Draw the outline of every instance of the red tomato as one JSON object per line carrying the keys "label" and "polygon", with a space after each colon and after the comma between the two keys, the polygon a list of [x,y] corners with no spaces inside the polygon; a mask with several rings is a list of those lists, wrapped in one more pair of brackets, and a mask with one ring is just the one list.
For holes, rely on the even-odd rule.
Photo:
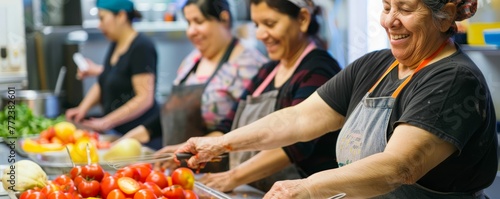
{"label": "red tomato", "polygon": [[40,133],[40,138],[45,138],[49,140],[53,138],[54,136],[55,138],[55,131],[53,127],[49,127],[49,128],[45,130]]}
{"label": "red tomato", "polygon": [[143,166],[147,167],[152,170],[153,169],[153,165],[149,163],[136,163],[129,166],[130,167],[134,168]]}
{"label": "red tomato", "polygon": [[115,189],[119,189],[117,182],[117,178],[116,178],[112,176],[108,176],[108,177],[103,178],[100,184],[101,190],[101,196],[102,198],[106,198],[109,193],[113,190]]}
{"label": "red tomato", "polygon": [[58,176],[52,181],[59,185],[62,185],[67,184],[71,182],[73,182],[73,180],[67,175],[62,175]]}
{"label": "red tomato", "polygon": [[41,192],[47,196],[53,192],[55,191],[59,191],[60,189],[59,185],[58,185],[51,181],[48,181],[47,185],[43,188],[42,188],[40,192]]}
{"label": "red tomato", "polygon": [[151,171],[151,172],[148,177],[147,176],[146,182],[152,182],[158,185],[162,189],[168,186],[168,184],[167,179],[165,175],[159,171]]}
{"label": "red tomato", "polygon": [[182,167],[174,170],[171,176],[172,176],[172,181],[174,185],[181,185],[184,189],[191,190],[193,189],[194,184],[195,180],[193,171],[191,169]]}
{"label": "red tomato", "polygon": [[130,167],[136,170],[136,174],[137,173],[139,177],[139,181],[144,182],[146,182],[147,177],[149,176],[152,170],[152,169],[148,168],[150,167],[144,166],[133,166],[135,167]]}
{"label": "red tomato", "polygon": [[151,182],[146,182],[145,181],[144,186],[147,188],[153,191],[154,194],[158,197],[164,196],[163,195],[163,194],[160,187],[157,185]]}
{"label": "red tomato", "polygon": [[81,176],[76,176],[74,180],[74,184],[77,188],[78,186],[81,182],[85,180],[86,179]]}
{"label": "red tomato", "polygon": [[100,185],[98,181],[94,180],[88,180],[84,179],[81,183],[78,184],[78,191],[81,195],[83,198],[94,197],[98,195],[100,191]]}
{"label": "red tomato", "polygon": [[170,186],[163,189],[162,192],[165,197],[169,199],[185,199],[184,191],[182,187],[179,185],[172,185],[174,186]]}
{"label": "red tomato", "polygon": [[19,199],[28,199],[26,198],[34,192],[36,192],[35,190],[31,189],[24,191],[19,197]]}
{"label": "red tomato", "polygon": [[92,165],[87,165],[82,168],[81,175],[85,178],[89,179],[93,179],[99,182],[100,181],[101,181],[104,175],[104,171],[102,167],[98,164],[90,164]]}
{"label": "red tomato", "polygon": [[39,191],[36,191],[32,192],[33,193],[27,195],[26,198],[27,199],[47,199],[47,198],[46,194],[43,193]]}
{"label": "red tomato", "polygon": [[186,199],[199,199],[198,195],[192,190],[184,190],[184,194]]}
{"label": "red tomato", "polygon": [[54,179],[54,183],[58,184],[60,188],[61,191],[66,192],[73,192],[75,189],[75,184],[73,180],[67,175],[60,175]]}
{"label": "red tomato", "polygon": [[67,199],[82,199],[81,195],[77,192],[76,191],[74,192],[65,192],[64,195],[65,195]]}
{"label": "red tomato", "polygon": [[127,166],[127,167],[120,168],[116,173],[116,175],[122,177],[120,176],[127,177],[128,177],[138,181],[140,181],[140,176],[138,172],[134,169],[130,167]]}
{"label": "red tomato", "polygon": [[129,177],[122,177],[118,179],[117,183],[120,190],[129,195],[131,194],[135,194],[140,188],[140,184],[135,180]]}
{"label": "red tomato", "polygon": [[103,179],[109,176],[113,176],[108,172],[104,171]]}
{"label": "red tomato", "polygon": [[153,192],[152,190],[148,189],[142,189],[138,191],[134,194],[134,199],[156,199],[157,197]]}
{"label": "red tomato", "polygon": [[81,174],[82,168],[81,166],[77,166],[73,167],[70,171],[70,176],[73,180],[78,176]]}
{"label": "red tomato", "polygon": [[53,192],[49,194],[48,194],[47,198],[50,199],[69,199],[71,198],[67,198],[65,194],[61,191],[55,191]]}
{"label": "red tomato", "polygon": [[125,194],[119,189],[114,189],[110,191],[106,198],[107,199],[125,199]]}

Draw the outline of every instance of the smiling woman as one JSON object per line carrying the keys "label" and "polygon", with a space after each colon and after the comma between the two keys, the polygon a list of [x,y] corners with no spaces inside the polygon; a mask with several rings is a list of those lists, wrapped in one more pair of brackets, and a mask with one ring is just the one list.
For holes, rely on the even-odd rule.
{"label": "smiling woman", "polygon": [[477,4],[476,0],[383,0],[384,9],[381,14],[381,24],[385,29],[390,40],[391,49],[372,52],[355,61],[321,87],[315,93],[298,105],[275,112],[253,123],[228,133],[221,138],[193,138],[176,152],[189,152],[197,154],[188,161],[192,167],[221,153],[235,151],[270,149],[316,138],[330,131],[341,128],[335,149],[339,168],[316,173],[305,179],[276,182],[264,198],[325,198],[344,192],[348,198],[414,198],[485,199],[484,189],[492,184],[497,172],[498,157],[495,127],[496,120],[490,91],[483,75],[476,65],[450,38],[454,31],[455,21],[473,16]]}

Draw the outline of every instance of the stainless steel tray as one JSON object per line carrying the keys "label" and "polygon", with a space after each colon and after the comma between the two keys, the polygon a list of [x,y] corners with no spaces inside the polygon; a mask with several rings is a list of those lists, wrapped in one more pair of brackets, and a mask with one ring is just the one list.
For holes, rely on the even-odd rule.
{"label": "stainless steel tray", "polygon": [[231,197],[223,193],[210,188],[206,186],[199,182],[195,182],[195,185],[193,191],[198,195],[199,199],[231,199]]}

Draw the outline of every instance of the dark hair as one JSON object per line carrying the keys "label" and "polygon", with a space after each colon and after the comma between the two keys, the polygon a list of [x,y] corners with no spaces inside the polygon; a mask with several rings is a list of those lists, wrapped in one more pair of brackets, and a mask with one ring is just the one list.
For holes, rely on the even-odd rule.
{"label": "dark hair", "polygon": [[[258,4],[264,2],[270,7],[281,13],[285,14],[289,16],[294,19],[296,19],[299,17],[300,11],[301,8],[291,2],[287,0],[251,0],[249,1],[253,4]],[[317,12],[319,11],[316,7],[313,14],[312,12],[311,15],[311,20],[306,33],[310,36],[316,36],[319,31],[320,27],[320,26],[316,18]]]}
{"label": "dark hair", "polygon": [[[443,6],[449,1],[439,0],[423,0],[424,5],[430,9],[431,11],[434,22],[434,23],[437,27],[441,21],[445,19],[450,18],[449,14],[442,10]],[[456,30],[452,27],[450,27],[446,32],[447,35],[449,36],[453,36],[456,32]]]}
{"label": "dark hair", "polygon": [[187,6],[187,5],[194,4],[198,7],[205,18],[213,18],[219,21],[222,21],[220,17],[220,15],[223,11],[227,11],[229,15],[229,19],[228,23],[230,29],[232,26],[232,19],[229,4],[226,0],[187,0],[183,8]]}
{"label": "dark hair", "polygon": [[[126,13],[127,19],[130,24],[136,19],[140,19],[142,18],[142,14],[138,11],[134,9],[133,11],[127,12]],[[117,13],[113,12],[114,15],[118,15],[119,13],[119,12]]]}

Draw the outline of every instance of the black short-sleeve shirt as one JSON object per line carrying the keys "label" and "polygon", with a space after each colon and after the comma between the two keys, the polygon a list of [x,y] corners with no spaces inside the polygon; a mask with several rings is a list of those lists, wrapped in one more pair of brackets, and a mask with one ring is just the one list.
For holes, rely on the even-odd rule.
{"label": "black short-sleeve shirt", "polygon": [[[387,129],[388,140],[399,123],[406,123],[421,128],[436,135],[442,139],[453,144],[458,150],[457,154],[451,156],[426,174],[417,183],[432,190],[446,192],[471,192],[478,191],[489,186],[494,180],[497,169],[497,142],[495,129],[496,119],[490,93],[483,75],[475,64],[459,49],[455,54],[427,66],[417,73],[402,91],[396,100]],[[339,113],[348,117],[362,98],[395,60],[390,50],[381,50],[366,55],[352,63],[318,90],[319,94],[326,103]],[[391,95],[401,82],[397,74],[397,69],[394,69],[370,95],[374,97]]]}
{"label": "black short-sleeve shirt", "polygon": [[[135,96],[132,80],[133,75],[144,73],[150,73],[155,74],[155,81],[156,83],[157,63],[157,53],[154,45],[150,39],[143,34],[139,33],[130,45],[128,51],[122,55],[114,66],[111,66],[110,60],[117,43],[112,43],[105,58],[104,66],[104,70],[98,78],[98,82],[101,88],[101,102],[105,115],[117,109],[126,103]],[[143,114],[137,118],[133,120],[115,127],[115,130],[123,134],[141,124],[150,117],[159,114],[159,108],[156,101],[153,106]],[[155,87],[151,88],[143,88],[146,89],[151,89],[155,92]]]}

